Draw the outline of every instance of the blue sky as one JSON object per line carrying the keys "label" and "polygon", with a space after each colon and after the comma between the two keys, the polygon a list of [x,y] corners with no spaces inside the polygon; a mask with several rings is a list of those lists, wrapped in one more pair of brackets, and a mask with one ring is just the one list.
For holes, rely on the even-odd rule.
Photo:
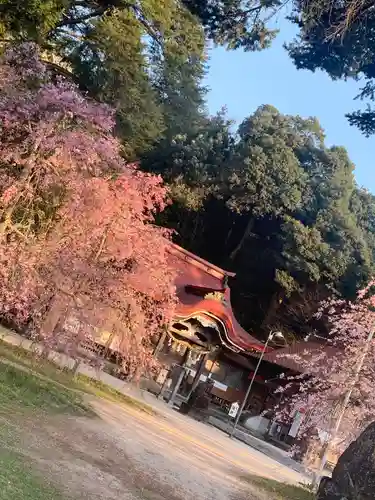
{"label": "blue sky", "polygon": [[340,145],[345,146],[355,166],[355,174],[358,184],[367,188],[375,194],[375,137],[367,139],[354,127],[349,126],[344,113],[360,108],[363,104],[352,99],[358,94],[361,82],[347,81],[333,81],[323,72],[312,72],[296,69],[282,46],[284,41],[289,41],[293,36],[294,28],[284,21],[281,32],[270,49],[257,53],[246,53],[242,51],[226,51],[222,48],[212,49],[210,53],[210,69],[205,82],[210,89],[208,96],[208,104],[210,112],[214,113],[223,106],[227,107],[229,117],[238,123],[262,104],[271,104],[284,114],[298,114],[304,117],[316,116],[325,130],[327,146]]}

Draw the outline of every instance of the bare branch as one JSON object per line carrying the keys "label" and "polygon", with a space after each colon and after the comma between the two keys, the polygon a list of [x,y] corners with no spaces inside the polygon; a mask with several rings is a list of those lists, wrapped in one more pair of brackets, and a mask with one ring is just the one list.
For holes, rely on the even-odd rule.
{"label": "bare branch", "polygon": [[98,260],[103,250],[104,246],[105,243],[107,238],[108,232],[108,226],[103,233],[98,251],[97,252],[94,259],[96,261]]}
{"label": "bare branch", "polygon": [[102,7],[94,11],[76,18],[66,17],[61,22],[56,25],[56,28],[66,26],[72,26],[80,24],[88,20],[93,18],[102,16],[107,10],[111,9],[111,7]]}
{"label": "bare branch", "polygon": [[142,13],[140,9],[140,8],[135,5],[130,5],[129,3],[128,7],[132,9],[137,17],[137,19],[145,28],[149,36],[161,46],[162,46],[162,43],[159,37],[155,31],[150,25]]}

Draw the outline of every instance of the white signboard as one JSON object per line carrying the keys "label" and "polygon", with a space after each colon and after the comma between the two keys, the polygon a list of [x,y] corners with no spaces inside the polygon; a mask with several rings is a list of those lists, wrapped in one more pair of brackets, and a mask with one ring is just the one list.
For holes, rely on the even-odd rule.
{"label": "white signboard", "polygon": [[231,406],[228,413],[230,417],[235,418],[238,412],[239,408],[239,404],[237,402],[233,402]]}
{"label": "white signboard", "polygon": [[330,433],[329,433],[324,430],[318,429],[318,435],[320,440],[322,444],[329,441],[330,437]]}
{"label": "white signboard", "polygon": [[168,374],[168,370],[166,369],[161,369],[156,380],[156,383],[159,385],[163,385],[165,382]]}
{"label": "white signboard", "polygon": [[300,412],[298,410],[295,414],[292,425],[289,431],[288,435],[292,437],[296,437],[302,422],[303,418],[304,415]]}

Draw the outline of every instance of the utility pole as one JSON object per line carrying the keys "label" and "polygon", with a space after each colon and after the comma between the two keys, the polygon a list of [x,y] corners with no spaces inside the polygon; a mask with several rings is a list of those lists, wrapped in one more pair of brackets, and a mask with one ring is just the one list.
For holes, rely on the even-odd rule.
{"label": "utility pole", "polygon": [[256,367],[254,372],[252,378],[240,407],[229,435],[232,438],[237,427],[240,418],[246,404],[257,374],[265,353],[267,349],[269,342],[275,338],[279,338],[284,339],[283,333],[279,332],[273,332],[271,331],[268,336],[266,343],[264,345]]}

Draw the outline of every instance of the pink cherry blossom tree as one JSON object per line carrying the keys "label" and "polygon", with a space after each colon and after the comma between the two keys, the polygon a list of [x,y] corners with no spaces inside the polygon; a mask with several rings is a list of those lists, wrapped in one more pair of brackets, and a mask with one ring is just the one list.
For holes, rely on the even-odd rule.
{"label": "pink cherry blossom tree", "polygon": [[332,300],[324,302],[319,311],[319,316],[326,315],[329,325],[329,333],[326,343],[322,343],[320,351],[312,355],[303,349],[297,354],[288,356],[301,366],[302,374],[288,377],[280,390],[283,395],[283,405],[279,410],[279,418],[290,419],[297,410],[304,409],[304,418],[299,429],[299,437],[301,441],[310,440],[310,445],[319,453],[322,448],[322,441],[328,439],[338,452],[343,450],[352,440],[356,438],[367,425],[375,419],[375,400],[374,396],[375,378],[375,344],[373,336],[375,326],[374,293],[375,282],[373,280],[367,287],[359,292],[355,301]]}
{"label": "pink cherry blossom tree", "polygon": [[[170,320],[175,306],[174,273],[167,262],[169,232],[153,225],[155,211],[163,210],[167,202],[167,193],[161,178],[140,172],[134,166],[126,164],[121,156],[121,146],[112,133],[114,126],[113,111],[83,96],[73,84],[47,72],[33,44],[24,44],[8,51],[0,64],[0,317],[21,326],[27,324],[49,348],[62,343],[73,355],[82,339],[95,337],[105,330],[116,337],[117,348],[129,375],[140,374],[152,365],[150,342]],[[78,328],[64,328],[73,318]]]}

